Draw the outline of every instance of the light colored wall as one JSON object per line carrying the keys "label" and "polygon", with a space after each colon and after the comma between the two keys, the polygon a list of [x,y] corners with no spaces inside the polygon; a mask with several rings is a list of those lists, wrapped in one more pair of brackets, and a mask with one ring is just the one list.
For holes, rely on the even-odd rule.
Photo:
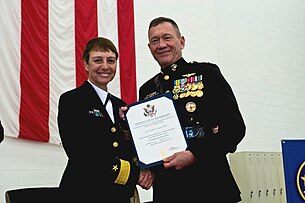
{"label": "light colored wall", "polygon": [[58,184],[67,160],[62,147],[58,145],[56,145],[21,139],[14,138],[6,136],[0,147],[0,203],[5,203],[4,199],[5,191],[12,189],[43,186],[58,186]]}
{"label": "light colored wall", "polygon": [[[163,15],[173,18],[178,24],[186,40],[184,56],[187,61],[205,61],[217,64],[235,92],[239,105],[247,126],[247,133],[245,138],[238,147],[238,151],[281,151],[281,139],[303,139],[305,130],[305,109],[304,105],[305,97],[305,1],[297,0],[273,0],[232,0],[228,1],[214,0],[153,0],[134,0],[135,14],[136,55],[137,67],[137,81],[138,87],[159,71],[159,67],[150,54],[147,45],[147,27],[152,18]],[[66,157],[61,147],[48,144],[6,137],[0,148],[0,203],[4,202],[4,191],[8,188],[16,188],[34,186],[57,186],[66,163]],[[150,200],[152,189],[148,191],[140,191],[144,201]]]}
{"label": "light colored wall", "polygon": [[305,78],[305,2],[300,0],[285,1],[281,0],[274,1],[270,0],[232,0],[228,1],[216,0],[198,0],[190,1],[186,0],[172,1],[156,0],[152,1],[146,0],[135,0],[136,43],[137,59],[138,86],[159,71],[158,65],[153,59],[147,46],[147,31],[150,20],[158,16],[165,16],[173,18],[178,24],[182,33],[186,39],[186,46],[184,50],[184,56],[187,61],[195,60],[216,63],[230,84],[236,96],[247,127],[247,133],[245,138],[238,147],[238,151],[281,151],[281,139],[300,139],[304,138],[305,127],[304,123],[305,117]]}
{"label": "light colored wall", "polygon": [[[34,141],[14,138],[6,136],[0,147],[0,203],[5,203],[5,193],[7,190],[14,189],[34,187],[44,187],[42,186],[54,187],[58,186],[63,172],[67,163],[67,158],[62,146]],[[142,202],[151,201],[152,199],[152,189],[146,190],[138,187],[139,194]],[[77,185],[77,180],[75,180],[75,181]]]}

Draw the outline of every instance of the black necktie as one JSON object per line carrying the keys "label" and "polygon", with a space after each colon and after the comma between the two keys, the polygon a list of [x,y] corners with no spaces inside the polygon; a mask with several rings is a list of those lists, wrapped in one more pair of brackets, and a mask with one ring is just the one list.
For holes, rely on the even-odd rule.
{"label": "black necktie", "polygon": [[113,116],[113,112],[109,109],[111,108],[109,105],[107,110],[107,106],[106,108],[108,102],[111,98],[111,94],[109,93],[107,93],[107,95],[106,99],[104,103],[104,106],[106,110],[108,113],[108,114],[113,122],[115,122]]}
{"label": "black necktie", "polygon": [[107,96],[106,99],[104,103],[104,104],[105,109],[108,102],[109,101],[111,96],[110,95],[112,94],[108,93],[107,92]]}

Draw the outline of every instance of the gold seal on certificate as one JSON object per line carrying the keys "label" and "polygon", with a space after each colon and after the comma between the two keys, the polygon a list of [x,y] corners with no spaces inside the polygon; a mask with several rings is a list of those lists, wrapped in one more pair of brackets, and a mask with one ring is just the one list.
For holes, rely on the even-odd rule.
{"label": "gold seal on certificate", "polygon": [[165,93],[130,105],[125,115],[132,137],[135,148],[137,152],[140,168],[145,168],[162,163],[162,159],[172,155],[177,152],[186,150],[187,146],[187,143],[177,115],[171,93]]}

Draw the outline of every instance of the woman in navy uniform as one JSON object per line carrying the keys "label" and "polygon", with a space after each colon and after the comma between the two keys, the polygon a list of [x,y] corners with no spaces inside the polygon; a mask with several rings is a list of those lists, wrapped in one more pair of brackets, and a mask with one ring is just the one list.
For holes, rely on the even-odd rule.
{"label": "woman in navy uniform", "polygon": [[127,104],[123,101],[107,92],[107,84],[115,77],[118,54],[117,49],[111,41],[105,38],[100,37],[89,40],[83,53],[84,66],[88,74],[88,79],[79,87],[64,93],[60,96],[58,112],[58,125],[62,144],[68,158],[68,162],[60,183],[61,199],[65,202],[101,202],[108,201],[118,203],[130,203],[130,199],[134,194],[134,190],[139,177],[139,169],[134,159],[135,156],[129,132],[127,131],[126,123],[119,116],[119,108]]}
{"label": "woman in navy uniform", "polygon": [[181,34],[177,25],[171,18],[160,17],[151,21],[148,32],[149,40],[148,46],[154,58],[159,64],[161,68],[161,72],[154,76],[140,87],[139,94],[139,99],[141,100],[170,91],[172,93],[176,109],[187,138],[188,146],[187,151],[179,152],[163,160],[163,164],[152,168],[151,169],[155,176],[153,188],[153,199],[155,203],[172,202],[197,202],[234,203],[241,200],[239,189],[230,170],[226,154],[235,152],[237,146],[245,136],[246,127],[238,106],[236,99],[230,86],[221,73],[217,65],[210,63],[188,63],[182,56],[182,50],[185,45],[185,39]]}

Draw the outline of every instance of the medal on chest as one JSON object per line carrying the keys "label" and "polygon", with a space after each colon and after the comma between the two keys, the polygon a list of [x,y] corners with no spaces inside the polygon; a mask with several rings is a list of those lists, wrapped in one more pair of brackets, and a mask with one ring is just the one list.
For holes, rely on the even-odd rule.
{"label": "medal on chest", "polygon": [[175,100],[184,98],[189,97],[202,97],[204,93],[203,92],[204,85],[203,82],[203,76],[201,75],[195,75],[195,73],[190,73],[182,75],[183,78],[174,80],[173,88],[172,93],[173,93],[173,97]]}

